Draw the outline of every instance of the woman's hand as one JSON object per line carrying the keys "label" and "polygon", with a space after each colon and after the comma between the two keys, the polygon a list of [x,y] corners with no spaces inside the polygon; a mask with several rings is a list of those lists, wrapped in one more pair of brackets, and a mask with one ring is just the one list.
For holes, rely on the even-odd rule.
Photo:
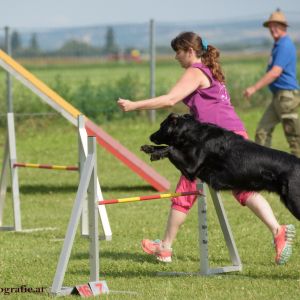
{"label": "woman's hand", "polygon": [[119,100],[117,102],[121,110],[125,112],[131,111],[135,109],[134,104],[134,102],[125,99],[119,98]]}

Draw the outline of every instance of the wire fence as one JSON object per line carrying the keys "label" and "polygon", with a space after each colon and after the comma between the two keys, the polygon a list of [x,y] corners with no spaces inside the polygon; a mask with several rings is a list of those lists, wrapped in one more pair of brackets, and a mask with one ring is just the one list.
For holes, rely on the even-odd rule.
{"label": "wire fence", "polygon": [[[172,61],[174,54],[170,46],[170,41],[181,31],[194,31],[205,37],[209,43],[215,45],[224,53],[237,55],[246,54],[256,55],[262,52],[270,51],[273,42],[270,37],[268,31],[261,26],[262,21],[269,17],[269,12],[233,22],[206,24],[197,22],[179,23],[169,23],[155,22],[151,32],[150,22],[146,21],[140,24],[125,24],[77,28],[43,29],[30,30],[23,28],[0,28],[0,48],[6,51],[64,98],[88,116],[97,121],[109,121],[116,118],[133,117],[140,114],[124,114],[120,112],[115,101],[120,97],[127,99],[140,99],[152,97],[156,94],[165,93],[176,80],[176,75],[181,73]],[[54,111],[40,102],[35,95],[13,79],[11,84],[13,103],[13,111],[20,117],[27,117],[52,116]],[[288,20],[291,19],[289,33],[297,44],[300,45],[300,29],[299,12],[294,11],[286,13]],[[0,111],[7,112],[7,76],[4,70],[0,70],[0,106]],[[230,73],[239,76],[239,83],[246,85],[243,68]],[[156,76],[156,64],[160,65],[160,74]],[[240,90],[233,81],[232,90]],[[3,122],[3,115],[0,115],[0,127]],[[262,61],[263,66],[267,63]]]}

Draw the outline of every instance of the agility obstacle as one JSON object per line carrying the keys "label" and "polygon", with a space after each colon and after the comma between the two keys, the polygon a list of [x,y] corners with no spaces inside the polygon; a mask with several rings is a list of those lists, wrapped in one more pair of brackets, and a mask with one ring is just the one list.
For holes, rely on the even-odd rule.
{"label": "agility obstacle", "polygon": [[[87,155],[87,133],[85,129],[84,116],[79,114],[77,124],[78,132],[78,154],[79,166],[68,166],[48,165],[25,163],[17,162],[16,142],[14,120],[14,114],[11,112],[7,114],[7,136],[1,175],[0,182],[0,231],[15,231],[30,232],[40,230],[49,230],[49,228],[22,229],[19,188],[18,171],[16,170],[20,167],[36,168],[56,170],[79,171],[80,177],[82,172],[81,167],[85,162]],[[14,226],[3,226],[3,216],[7,186],[8,169],[10,169],[11,175],[13,208]],[[112,238],[112,233],[105,206],[99,206],[98,208],[104,235],[99,237],[102,239],[111,240]],[[87,204],[87,200],[86,200],[83,207],[81,219],[81,232],[82,236],[89,236]],[[99,183],[97,178],[97,195],[98,199],[103,199],[103,198]]]}
{"label": "agility obstacle", "polygon": [[[131,170],[152,186],[159,192],[163,192],[169,189],[170,185],[169,181],[158,173],[156,171],[117,141],[102,129],[86,117],[85,118],[85,127],[89,135],[96,136],[97,143],[100,145],[131,169]],[[13,76],[50,106],[54,109],[75,126],[77,126],[77,117],[82,114],[82,113],[45,84],[2,50],[0,50],[0,66]]]}
{"label": "agility obstacle", "polygon": [[[78,115],[78,136],[79,160],[80,174],[84,173],[83,172],[83,167],[86,161],[88,154],[88,134],[85,125],[85,117],[82,115]],[[104,234],[104,239],[108,241],[112,239],[112,233],[105,206],[98,206],[98,210]],[[88,210],[88,202],[87,197],[84,202],[83,207],[81,219],[81,234],[84,236],[89,237]],[[97,200],[103,200],[103,197],[98,177],[97,178]]]}
{"label": "agility obstacle", "polygon": [[[199,272],[160,272],[156,274],[159,276],[174,276],[197,275],[201,275],[203,276],[220,274],[230,272],[242,271],[242,265],[234,239],[227,216],[220,193],[216,191],[202,182],[197,182],[197,190],[202,190],[203,192],[198,197],[198,221],[199,243],[199,256],[200,260],[199,267]],[[211,268],[209,264],[209,244],[208,233],[207,210],[207,201],[206,190],[208,190],[210,194],[224,238],[229,254],[232,265],[220,267],[215,267]]]}
{"label": "agility obstacle", "polygon": [[[105,293],[107,293],[108,289],[105,281],[99,281],[99,252],[98,229],[98,216],[97,212],[98,208],[97,189],[97,174],[96,151],[96,141],[95,137],[88,137],[88,152],[86,160],[82,167],[82,173],[73,207],[71,217],[68,226],[61,253],[59,259],[55,275],[51,289],[51,293],[55,295],[67,295],[75,293],[81,294],[81,292],[85,293],[89,295],[94,295],[93,287],[98,284],[106,287]],[[62,287],[63,281],[67,267],[75,237],[80,218],[86,199],[88,193],[88,222],[90,230],[89,239],[90,280],[89,283],[72,287]],[[94,289],[98,294],[100,293],[99,289]]]}
{"label": "agility obstacle", "polygon": [[153,200],[169,198],[176,197],[192,195],[202,195],[203,191],[202,190],[200,191],[193,191],[177,193],[168,193],[152,195],[144,196],[130,197],[117,199],[113,199],[100,201],[99,200],[98,205],[103,205],[121,203],[135,202],[142,201]]}
{"label": "agility obstacle", "polygon": [[14,163],[13,166],[13,168],[19,167],[28,168],[34,168],[47,169],[58,170],[73,171],[77,171],[80,169],[76,166],[68,166],[56,165],[42,164],[24,163]]}
{"label": "agility obstacle", "polygon": [[[148,200],[161,199],[180,196],[193,195],[197,195],[198,209],[199,252],[200,262],[200,268],[199,272],[161,272],[156,275],[199,275],[204,276],[239,271],[243,270],[241,262],[230,227],[222,201],[219,193],[208,187],[217,215],[219,222],[228,250],[232,265],[228,266],[213,268],[209,267],[209,249],[207,215],[206,185],[197,181],[197,191],[181,193],[173,193],[125,198],[99,201],[97,194],[97,179],[96,175],[97,171],[97,160],[95,150],[95,137],[88,137],[88,156],[82,168],[83,172],[79,184],[70,219],[51,288],[52,295],[67,295],[76,293],[84,296],[83,291],[88,295],[99,295],[99,290],[95,289],[95,283],[105,287],[102,293],[109,293],[109,289],[105,280],[99,281],[100,271],[99,256],[101,256],[101,250],[99,246],[98,235],[98,219],[97,208],[109,203],[110,204]],[[89,263],[90,269],[90,277],[89,282],[82,285],[75,285],[72,287],[63,287],[63,283],[75,238],[80,216],[85,200],[85,194],[88,194],[88,211],[90,234]]]}

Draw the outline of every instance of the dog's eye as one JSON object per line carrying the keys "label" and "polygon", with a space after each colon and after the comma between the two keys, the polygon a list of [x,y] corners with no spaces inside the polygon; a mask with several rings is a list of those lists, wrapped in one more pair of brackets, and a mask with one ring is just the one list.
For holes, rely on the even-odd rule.
{"label": "dog's eye", "polygon": [[194,117],[190,114],[184,114],[183,117],[185,119],[191,119]]}
{"label": "dog's eye", "polygon": [[173,127],[169,126],[168,125],[167,132],[169,134],[171,134],[173,131]]}

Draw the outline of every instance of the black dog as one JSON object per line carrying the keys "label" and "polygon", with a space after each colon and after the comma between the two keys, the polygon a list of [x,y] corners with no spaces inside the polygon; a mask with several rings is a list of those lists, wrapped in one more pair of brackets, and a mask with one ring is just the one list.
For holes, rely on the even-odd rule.
{"label": "black dog", "polygon": [[141,150],[151,155],[151,161],[162,159],[167,157],[184,176],[190,180],[194,180],[198,177],[216,190],[234,190],[257,191],[265,190],[279,194],[283,203],[298,220],[300,220],[300,159],[293,155],[280,151],[268,148],[247,140],[240,136],[232,132],[211,124],[198,122],[190,115],[182,115],[170,114],[161,124],[159,130],[150,136],[150,140],[157,145],[164,144],[168,146],[161,146],[145,145],[141,147]]}

